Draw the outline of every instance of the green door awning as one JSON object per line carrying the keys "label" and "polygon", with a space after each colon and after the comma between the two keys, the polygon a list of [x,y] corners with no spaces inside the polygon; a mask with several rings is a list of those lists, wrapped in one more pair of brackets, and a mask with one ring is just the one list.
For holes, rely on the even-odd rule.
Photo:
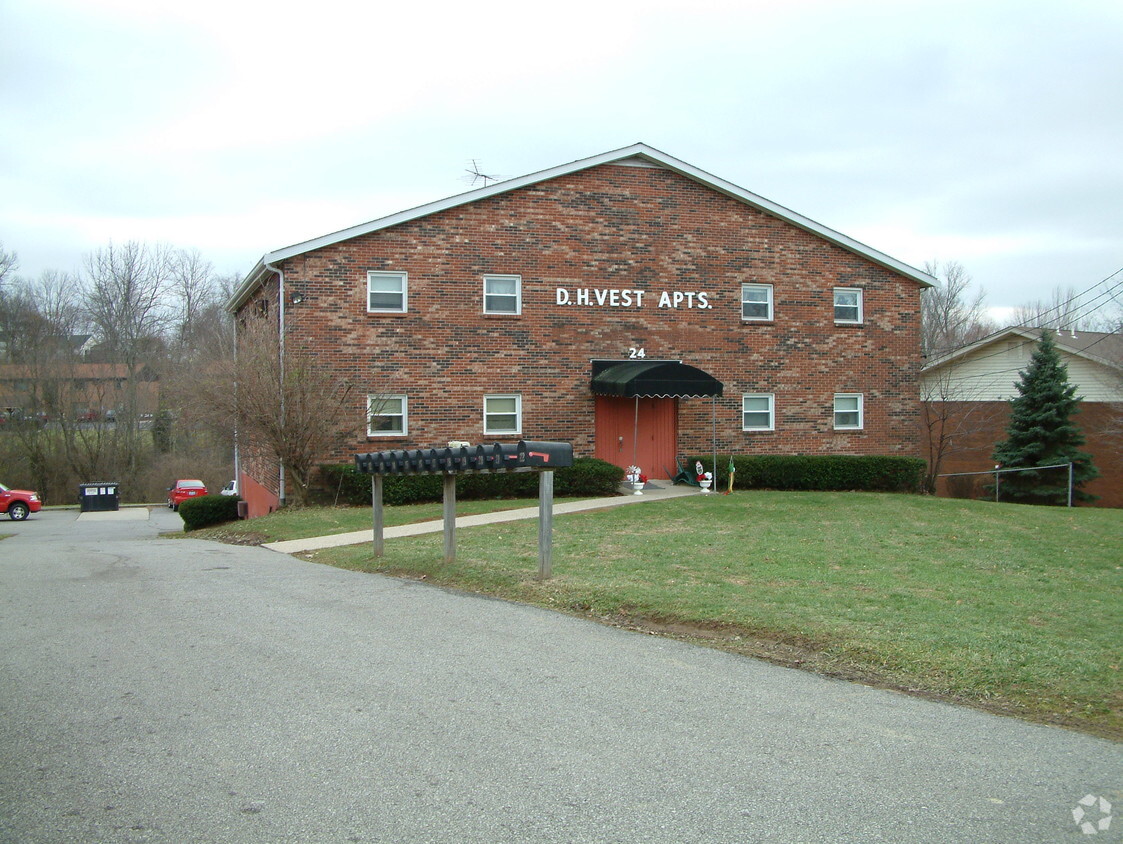
{"label": "green door awning", "polygon": [[723,392],[723,384],[701,369],[675,361],[629,361],[615,363],[594,362],[591,392],[595,395],[625,397],[664,398],[687,398],[721,396]]}

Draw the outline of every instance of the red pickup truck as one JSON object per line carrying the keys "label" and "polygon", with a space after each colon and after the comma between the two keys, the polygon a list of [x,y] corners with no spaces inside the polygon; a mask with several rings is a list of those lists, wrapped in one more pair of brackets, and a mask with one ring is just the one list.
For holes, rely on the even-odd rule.
{"label": "red pickup truck", "polygon": [[0,514],[7,513],[12,520],[19,521],[27,519],[30,513],[40,511],[42,504],[37,492],[32,491],[11,489],[0,483]]}

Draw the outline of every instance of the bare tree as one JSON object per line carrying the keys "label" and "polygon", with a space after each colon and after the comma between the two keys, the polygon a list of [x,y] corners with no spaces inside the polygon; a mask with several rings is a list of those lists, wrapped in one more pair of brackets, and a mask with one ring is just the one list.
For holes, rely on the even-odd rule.
{"label": "bare tree", "polygon": [[278,327],[269,319],[254,317],[239,327],[236,359],[214,361],[193,386],[188,403],[193,420],[219,431],[229,431],[235,424],[246,452],[284,468],[287,489],[296,505],[306,504],[316,460],[358,434],[366,422],[362,412],[355,409],[355,391],[350,383],[337,379],[318,365],[314,352],[299,345],[292,336],[286,338],[282,355]]}
{"label": "bare tree", "polygon": [[1108,307],[1103,315],[1099,326],[1101,330],[1107,333],[1123,334],[1123,302],[1113,302],[1112,306]]}
{"label": "bare tree", "polygon": [[38,304],[39,311],[57,336],[68,340],[81,332],[86,326],[81,304],[79,279],[68,273],[49,270],[43,272],[35,285],[33,294]]}
{"label": "bare tree", "polygon": [[18,257],[16,253],[7,251],[0,242],[0,292],[2,292],[5,284],[10,278],[14,277],[19,268]]}
{"label": "bare tree", "polygon": [[216,281],[213,266],[196,250],[178,250],[170,255],[170,290],[178,306],[176,334],[175,340],[182,359],[191,359],[198,347],[199,335],[202,331],[204,311],[215,305]]}
{"label": "bare tree", "polygon": [[139,436],[141,382],[148,362],[161,357],[165,347],[164,336],[171,319],[168,299],[172,262],[172,249],[165,245],[150,246],[132,241],[118,247],[112,244],[87,256],[85,270],[84,300],[89,319],[103,343],[107,361],[126,365],[127,375],[120,396],[114,396],[116,421],[120,423],[116,445],[125,479],[136,477],[143,448]]}
{"label": "bare tree", "polygon": [[172,263],[170,247],[160,245],[152,247],[131,240],[119,248],[111,245],[86,256],[85,301],[89,316],[109,354],[119,361],[134,367],[146,352],[151,350],[153,338],[160,338],[168,326],[170,317],[167,302]]}
{"label": "bare tree", "polygon": [[922,293],[922,352],[930,359],[977,340],[993,332],[996,327],[986,316],[984,291],[971,292],[972,278],[962,264],[954,261],[943,263],[931,261],[925,263],[925,271],[940,282]]}
{"label": "bare tree", "polygon": [[1052,291],[1048,299],[1031,301],[1017,308],[1015,312],[1015,324],[1029,327],[1044,328],[1052,328],[1058,331],[1071,331],[1094,330],[1096,318],[1096,311],[1081,302],[1081,297],[1073,286],[1064,287],[1057,286]]}
{"label": "bare tree", "polygon": [[924,427],[927,469],[924,484],[926,493],[935,493],[937,480],[946,459],[971,450],[971,443],[978,434],[993,429],[996,417],[1001,413],[994,403],[971,400],[955,377],[955,364],[947,364],[937,372],[929,373],[922,382],[921,422]]}
{"label": "bare tree", "polygon": [[19,265],[17,254],[5,250],[0,242],[0,360],[11,360],[11,345],[13,338],[11,331],[12,312],[13,304],[10,289]]}

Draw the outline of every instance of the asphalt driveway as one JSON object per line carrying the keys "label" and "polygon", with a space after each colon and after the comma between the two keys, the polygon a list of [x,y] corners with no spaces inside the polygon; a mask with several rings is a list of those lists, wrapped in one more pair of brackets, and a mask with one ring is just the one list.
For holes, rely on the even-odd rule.
{"label": "asphalt driveway", "polygon": [[[1123,819],[1085,836],[1072,815],[1085,796],[1102,797],[1123,813],[1123,745],[856,685],[513,604],[304,562],[270,550],[156,537],[181,525],[178,515],[156,508],[148,516],[79,518],[76,511],[47,511],[21,523],[1,522],[0,575],[0,842],[404,842],[1097,841],[1123,841]],[[1109,815],[1098,800],[1084,809],[1083,821],[1101,822]]]}

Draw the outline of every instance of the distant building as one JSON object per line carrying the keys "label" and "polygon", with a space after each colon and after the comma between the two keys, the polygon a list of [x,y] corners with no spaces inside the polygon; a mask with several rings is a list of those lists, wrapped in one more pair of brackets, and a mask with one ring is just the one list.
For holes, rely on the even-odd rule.
{"label": "distant building", "polygon": [[[35,418],[45,422],[60,420],[92,422],[122,418],[127,411],[140,415],[154,414],[158,408],[160,387],[158,375],[149,367],[143,367],[130,377],[128,365],[120,364],[50,362],[44,365],[0,364],[0,410],[10,419]],[[134,396],[136,408],[129,408]]]}
{"label": "distant building", "polygon": [[[1010,399],[1018,395],[1015,388],[1028,364],[1043,329],[1012,327],[929,362],[923,369],[921,393],[931,418],[941,423],[951,443],[940,469],[944,474],[993,470],[993,446],[1006,438]],[[1123,337],[1115,333],[1054,331],[1054,339],[1070,380],[1083,400],[1074,420],[1088,440],[1083,450],[1091,454],[1102,476],[1083,487],[1087,492],[1100,496],[1099,506],[1123,507]],[[942,478],[936,491],[940,494],[975,498],[988,478]],[[927,450],[931,440],[926,429],[924,446]]]}

